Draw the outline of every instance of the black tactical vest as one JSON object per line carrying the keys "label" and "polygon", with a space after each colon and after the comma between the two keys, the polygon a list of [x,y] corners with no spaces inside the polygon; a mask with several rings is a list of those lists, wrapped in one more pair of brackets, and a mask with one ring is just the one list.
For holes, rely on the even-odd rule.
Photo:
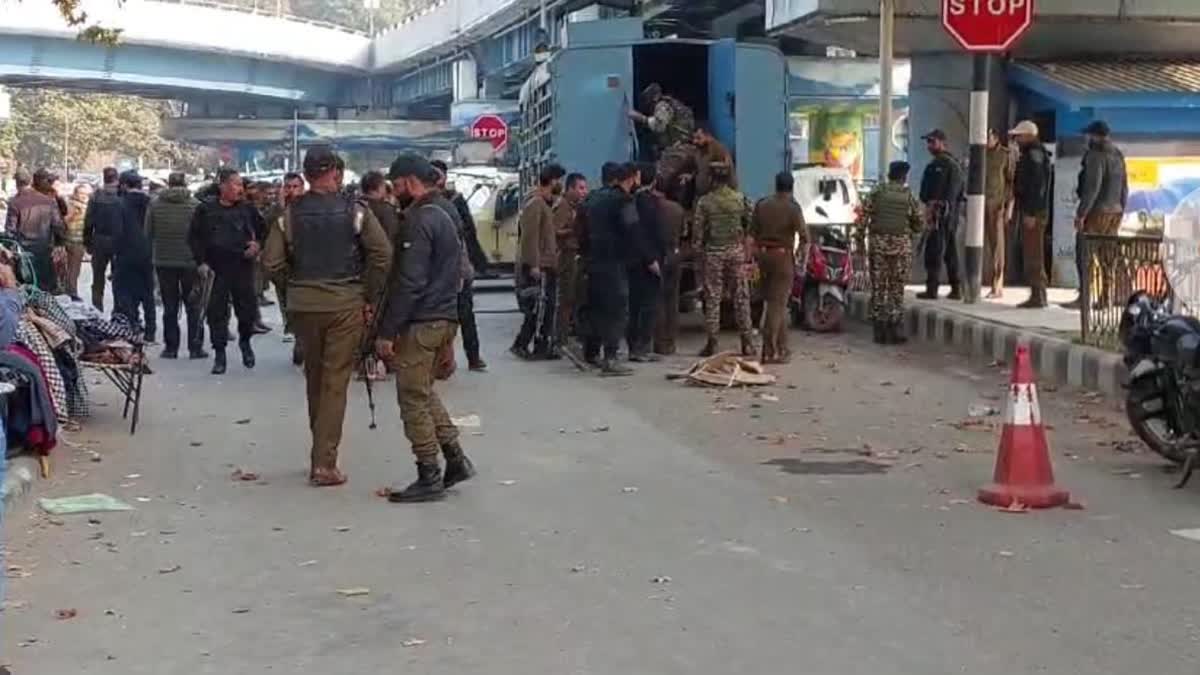
{"label": "black tactical vest", "polygon": [[291,278],[296,281],[339,280],[360,280],[363,270],[363,255],[360,242],[363,214],[353,199],[342,195],[309,193],[297,200],[288,210],[290,230],[289,251]]}

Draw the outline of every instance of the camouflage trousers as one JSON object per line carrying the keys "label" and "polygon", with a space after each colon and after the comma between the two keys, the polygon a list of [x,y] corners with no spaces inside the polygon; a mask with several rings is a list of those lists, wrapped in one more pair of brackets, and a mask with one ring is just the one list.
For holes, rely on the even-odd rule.
{"label": "camouflage trousers", "polygon": [[870,240],[869,259],[871,286],[871,321],[890,323],[900,323],[904,317],[904,299],[905,285],[911,274],[912,250],[910,239],[907,235],[872,234]]}
{"label": "camouflage trousers", "polygon": [[704,283],[705,323],[707,335],[711,338],[716,338],[720,331],[721,308],[726,288],[730,288],[732,302],[738,328],[743,338],[753,339],[754,333],[751,317],[749,285],[746,273],[746,263],[744,250],[740,243],[722,248],[706,249],[704,255]]}

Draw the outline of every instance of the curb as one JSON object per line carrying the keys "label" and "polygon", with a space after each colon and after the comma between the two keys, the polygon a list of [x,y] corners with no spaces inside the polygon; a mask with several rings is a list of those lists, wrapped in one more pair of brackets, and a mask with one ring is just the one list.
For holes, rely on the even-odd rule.
{"label": "curb", "polygon": [[9,461],[0,486],[0,519],[22,499],[31,493],[34,481],[40,470],[37,459],[23,454]]}
{"label": "curb", "polygon": [[[1110,396],[1124,396],[1123,383],[1126,373],[1121,355],[1010,325],[981,319],[945,308],[911,303],[905,306],[907,334],[915,341],[942,345],[975,359],[1010,362],[1018,344],[1028,345],[1035,374],[1042,382],[1094,390]],[[869,293],[855,292],[850,294],[849,316],[858,321],[869,322]]]}

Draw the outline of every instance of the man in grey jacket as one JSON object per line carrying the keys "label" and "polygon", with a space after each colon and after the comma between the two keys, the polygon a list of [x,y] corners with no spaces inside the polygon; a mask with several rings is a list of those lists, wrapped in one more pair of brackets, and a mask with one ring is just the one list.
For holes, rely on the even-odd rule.
{"label": "man in grey jacket", "polygon": [[[407,503],[441,500],[447,487],[472,478],[475,470],[460,446],[458,431],[433,388],[435,363],[440,352],[452,348],[458,328],[458,295],[461,284],[459,229],[440,203],[439,174],[427,160],[414,155],[402,155],[393,163],[389,175],[399,200],[411,203],[405,213],[405,226],[395,248],[393,268],[378,324],[375,346],[378,356],[391,365],[396,374],[398,398],[405,432],[416,458],[418,479],[406,488],[391,490],[389,501]],[[439,453],[445,456],[445,473],[439,465]]]}
{"label": "man in grey jacket", "polygon": [[[1088,281],[1085,277],[1085,263],[1083,255],[1083,242],[1085,234],[1117,235],[1125,212],[1129,192],[1124,155],[1110,139],[1110,128],[1106,122],[1098,120],[1088,125],[1083,131],[1089,144],[1083,158],[1077,189],[1079,204],[1075,218],[1076,240],[1076,264],[1081,288]],[[1111,303],[1114,299],[1106,296],[1105,289],[1097,287],[1094,296],[1102,304]],[[1074,301],[1063,306],[1069,309],[1079,309],[1082,305],[1082,291]]]}
{"label": "man in grey jacket", "polygon": [[165,344],[161,357],[167,359],[177,359],[180,343],[179,315],[180,305],[184,304],[187,329],[187,343],[190,359],[205,359],[208,355],[203,348],[204,330],[201,322],[200,308],[187,302],[197,278],[195,260],[186,240],[193,215],[199,203],[187,189],[185,174],[176,172],[168,176],[168,187],[159,194],[148,210],[146,218],[146,233],[152,249],[153,261],[163,302],[163,333]]}

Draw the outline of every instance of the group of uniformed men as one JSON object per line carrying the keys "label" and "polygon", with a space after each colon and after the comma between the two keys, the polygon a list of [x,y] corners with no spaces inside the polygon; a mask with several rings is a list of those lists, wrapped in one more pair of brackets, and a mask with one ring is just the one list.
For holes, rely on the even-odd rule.
{"label": "group of uniformed men", "polygon": [[[517,289],[525,320],[510,351],[522,359],[554,359],[564,350],[577,362],[596,366],[603,375],[626,375],[632,372],[617,359],[624,338],[630,362],[648,362],[676,352],[681,281],[686,260],[697,260],[704,293],[706,343],[700,354],[708,357],[718,352],[722,305],[727,295],[741,336],[741,353],[777,363],[789,359],[786,336],[787,303],[794,277],[795,254],[808,239],[802,213],[794,199],[792,177],[787,171],[776,176],[775,194],[753,205],[737,189],[731,153],[705,128],[696,126],[691,109],[652,83],[642,94],[643,111],[630,110],[630,118],[654,133],[659,156],[658,163],[605,164],[601,170],[602,187],[589,193],[585,177],[555,164],[544,166],[521,214]],[[766,301],[764,344],[752,321],[747,266],[758,255]],[[582,355],[574,352],[572,337],[582,342]]]}

